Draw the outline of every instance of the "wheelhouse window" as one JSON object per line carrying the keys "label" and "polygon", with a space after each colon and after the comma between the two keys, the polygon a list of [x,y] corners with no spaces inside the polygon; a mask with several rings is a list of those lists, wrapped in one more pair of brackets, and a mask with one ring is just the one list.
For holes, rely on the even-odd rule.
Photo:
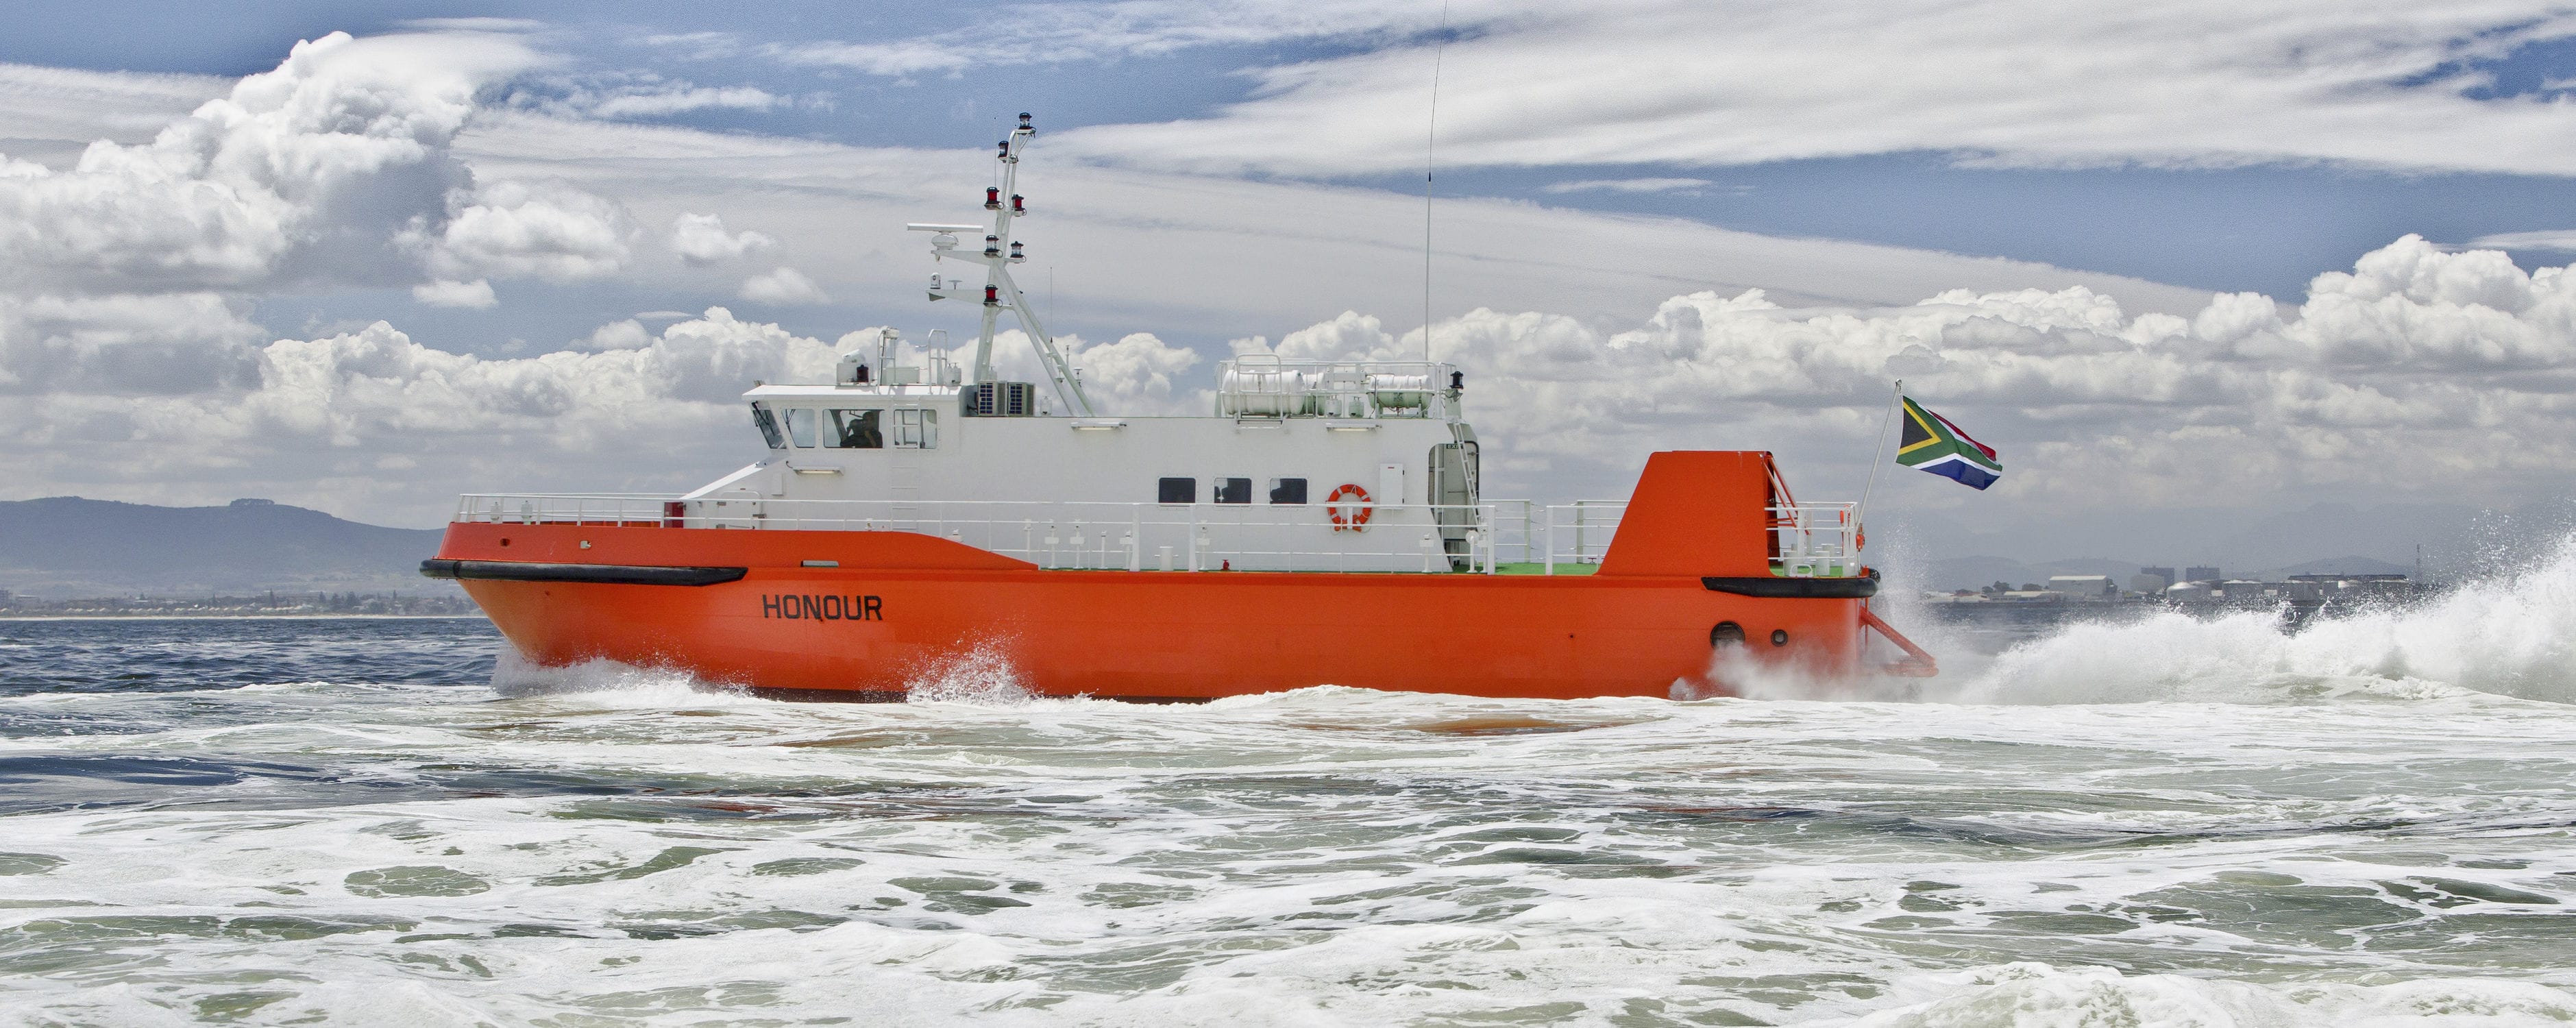
{"label": "wheelhouse window", "polygon": [[770,449],[784,449],[788,446],[772,411],[764,405],[755,403],[752,407],[754,424],[758,429]]}
{"label": "wheelhouse window", "polygon": [[1270,480],[1269,503],[1277,505],[1303,505],[1307,503],[1307,480],[1303,478],[1277,478]]}
{"label": "wheelhouse window", "polygon": [[1233,477],[1219,477],[1214,480],[1213,501],[1218,504],[1248,504],[1252,502],[1252,482],[1251,478]]}
{"label": "wheelhouse window", "polygon": [[794,446],[801,448],[812,448],[816,442],[817,411],[809,408],[790,408],[785,412],[788,434]]}
{"label": "wheelhouse window", "polygon": [[893,446],[897,448],[929,449],[937,447],[937,412],[929,409],[900,409],[889,412],[893,415]]}
{"label": "wheelhouse window", "polygon": [[1196,478],[1188,477],[1164,477],[1159,479],[1158,488],[1158,502],[1166,504],[1193,504],[1197,502]]}
{"label": "wheelhouse window", "polygon": [[834,448],[882,448],[884,444],[880,422],[882,413],[878,410],[833,409],[828,412],[830,432],[826,435],[826,446]]}

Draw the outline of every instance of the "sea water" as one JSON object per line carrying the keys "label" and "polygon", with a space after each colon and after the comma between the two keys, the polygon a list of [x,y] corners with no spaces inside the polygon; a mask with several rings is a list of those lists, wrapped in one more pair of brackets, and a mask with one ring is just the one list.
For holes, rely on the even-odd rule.
{"label": "sea water", "polygon": [[1502,701],[1319,688],[1181,707],[1031,698],[991,655],[970,656],[924,679],[909,705],[791,704],[708,689],[672,674],[601,665],[546,673],[516,666],[488,624],[467,620],[0,622],[0,1024],[1202,1024],[2523,1025],[2576,1019],[2576,555],[2540,569],[2400,610],[2348,612],[2290,633],[2271,615],[2179,616],[1934,640],[1950,671],[1932,683],[1796,682],[1737,671],[1749,699]]}

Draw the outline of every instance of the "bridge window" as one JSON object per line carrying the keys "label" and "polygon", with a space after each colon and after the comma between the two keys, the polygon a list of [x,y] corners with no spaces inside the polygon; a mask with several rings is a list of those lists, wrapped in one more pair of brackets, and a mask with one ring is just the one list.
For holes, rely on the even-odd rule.
{"label": "bridge window", "polygon": [[769,448],[774,449],[784,449],[788,446],[773,414],[765,405],[754,403],[752,407],[754,422]]}
{"label": "bridge window", "polygon": [[794,446],[802,448],[814,447],[816,440],[817,411],[809,408],[790,408],[786,412],[788,434]]}
{"label": "bridge window", "polygon": [[1214,478],[1213,502],[1220,504],[1250,504],[1252,500],[1252,482],[1251,478],[1231,477]]}
{"label": "bridge window", "polygon": [[832,431],[826,436],[826,445],[835,448],[882,448],[884,444],[880,423],[881,412],[874,409],[856,410],[836,409],[828,412]]}
{"label": "bridge window", "polygon": [[1189,477],[1162,477],[1158,484],[1158,502],[1168,504],[1196,504],[1196,479]]}
{"label": "bridge window", "polygon": [[1307,503],[1307,480],[1303,478],[1279,478],[1270,480],[1269,502],[1278,505],[1303,505]]}
{"label": "bridge window", "polygon": [[893,446],[897,448],[915,448],[920,449],[937,448],[936,411],[922,409],[899,409],[893,411]]}

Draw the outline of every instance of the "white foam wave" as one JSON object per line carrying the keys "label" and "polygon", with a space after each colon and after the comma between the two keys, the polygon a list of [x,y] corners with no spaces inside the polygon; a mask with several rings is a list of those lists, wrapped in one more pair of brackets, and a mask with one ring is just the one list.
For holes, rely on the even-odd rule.
{"label": "white foam wave", "polygon": [[2562,1025],[2576,1018],[2576,996],[2540,984],[2494,979],[2436,978],[2370,986],[2324,983],[2270,985],[2163,974],[2124,976],[2110,968],[2055,968],[2045,964],[2019,963],[1927,977],[1906,991],[1940,991],[1948,994],[1851,1021],[1852,1028],[1963,1028],[1993,1025],[2145,1025],[2204,1028],[2388,1025]]}
{"label": "white foam wave", "polygon": [[[2205,618],[2166,611],[2123,623],[2076,624],[2008,649],[1986,666],[1924,688],[1922,698],[2005,703],[2084,703],[2171,700],[2248,703],[2311,702],[2328,699],[2409,700],[2480,693],[2556,702],[2576,702],[2576,538],[2569,538],[2529,570],[2476,582],[2423,602],[2326,615],[2294,630],[2272,612],[2244,612]],[[1756,679],[1751,696],[1829,697],[1837,687]],[[1871,688],[1845,684],[1844,692]]]}
{"label": "white foam wave", "polygon": [[906,683],[909,702],[942,702],[994,706],[1022,706],[1040,699],[1029,689],[1003,647],[993,640],[980,641],[960,652],[932,661]]}
{"label": "white foam wave", "polygon": [[533,663],[505,646],[497,656],[491,687],[499,695],[509,698],[584,696],[621,703],[650,706],[677,703],[701,705],[711,702],[762,703],[747,691],[735,686],[706,682],[677,669],[643,667],[600,658],[572,665],[550,666]]}

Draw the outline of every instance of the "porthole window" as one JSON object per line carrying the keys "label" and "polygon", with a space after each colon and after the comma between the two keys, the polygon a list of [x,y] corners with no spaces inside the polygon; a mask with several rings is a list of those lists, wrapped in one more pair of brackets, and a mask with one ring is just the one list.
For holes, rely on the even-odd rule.
{"label": "porthole window", "polygon": [[1730,621],[1723,621],[1714,626],[1709,634],[1712,647],[1723,648],[1743,645],[1746,637],[1743,628],[1737,623]]}
{"label": "porthole window", "polygon": [[1166,504],[1194,504],[1196,500],[1196,479],[1191,477],[1162,477],[1158,483],[1158,502]]}
{"label": "porthole window", "polygon": [[1278,478],[1270,480],[1270,503],[1278,505],[1304,505],[1307,501],[1307,480],[1303,478]]}
{"label": "porthole window", "polygon": [[1250,504],[1252,500],[1252,479],[1242,477],[1219,477],[1214,479],[1214,502],[1218,504]]}
{"label": "porthole window", "polygon": [[1789,636],[1785,629],[1775,629],[1771,634],[1771,643],[1776,647],[1788,644]]}

